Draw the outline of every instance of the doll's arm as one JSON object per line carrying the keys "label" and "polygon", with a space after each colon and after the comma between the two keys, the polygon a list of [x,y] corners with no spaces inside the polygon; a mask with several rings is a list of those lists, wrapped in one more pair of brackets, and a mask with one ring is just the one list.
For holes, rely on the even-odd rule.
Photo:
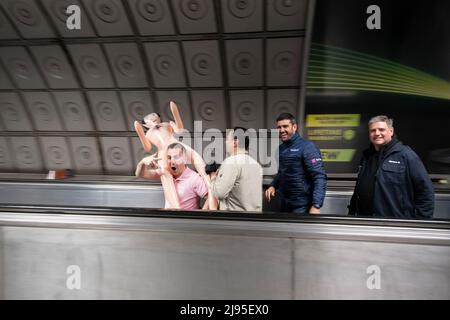
{"label": "doll's arm", "polygon": [[147,139],[144,131],[141,124],[137,121],[135,121],[134,124],[135,130],[139,137],[145,151],[148,152],[152,149],[152,145],[150,141]]}

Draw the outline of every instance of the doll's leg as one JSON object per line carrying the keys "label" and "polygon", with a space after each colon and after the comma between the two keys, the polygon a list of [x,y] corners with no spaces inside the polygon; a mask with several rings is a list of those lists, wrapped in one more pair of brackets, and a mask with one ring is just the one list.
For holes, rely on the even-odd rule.
{"label": "doll's leg", "polygon": [[174,181],[172,176],[169,171],[168,173],[167,166],[166,156],[165,152],[161,152],[160,157],[162,159],[158,161],[159,169],[160,176],[165,198],[168,202],[171,208],[179,209],[180,207],[178,196],[176,190]]}
{"label": "doll's leg", "polygon": [[165,199],[169,202],[170,208],[172,208],[179,209],[180,207],[179,201],[175,186],[172,175],[166,170],[165,169],[163,173],[161,176],[161,183],[163,188]]}
{"label": "doll's leg", "polygon": [[184,126],[177,106],[174,101],[170,101],[170,107],[172,114],[174,118],[174,124],[171,123],[171,125],[176,133],[180,133],[184,128]]}
{"label": "doll's leg", "polygon": [[148,152],[152,149],[152,147],[151,142],[147,139],[144,131],[141,124],[137,121],[135,121],[134,124],[135,130],[139,137],[145,151]]}

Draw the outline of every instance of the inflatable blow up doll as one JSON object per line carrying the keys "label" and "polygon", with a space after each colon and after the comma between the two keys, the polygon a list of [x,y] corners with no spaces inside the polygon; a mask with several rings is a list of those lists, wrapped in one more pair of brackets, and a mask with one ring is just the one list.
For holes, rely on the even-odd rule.
{"label": "inflatable blow up doll", "polygon": [[[167,147],[173,143],[181,143],[186,149],[188,163],[193,164],[194,168],[204,180],[208,189],[208,208],[211,210],[217,210],[217,201],[212,195],[210,187],[210,179],[205,170],[205,163],[199,154],[191,148],[175,139],[174,133],[181,133],[184,128],[178,109],[177,105],[171,101],[170,108],[175,121],[165,122],[161,122],[160,116],[156,113],[152,113],[144,117],[142,124],[135,120],[134,126],[145,151],[148,152],[151,150],[153,144],[157,149],[157,153],[143,159],[140,163],[146,164],[157,163],[155,172],[160,178],[164,193],[165,198],[168,203],[170,208],[180,208],[180,205],[173,178],[167,168]],[[135,174],[138,176],[141,169],[139,164]],[[146,133],[144,128],[148,129]]]}

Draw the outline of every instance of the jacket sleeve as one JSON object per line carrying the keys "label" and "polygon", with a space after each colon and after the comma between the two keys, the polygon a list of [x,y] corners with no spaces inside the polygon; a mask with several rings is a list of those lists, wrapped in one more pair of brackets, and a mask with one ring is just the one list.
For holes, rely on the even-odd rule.
{"label": "jacket sleeve", "polygon": [[279,164],[280,166],[279,157],[279,147],[276,151],[275,160],[278,168],[277,173],[274,178],[270,185],[271,186],[273,186],[276,190],[279,189],[280,175],[280,171]]}
{"label": "jacket sleeve", "polygon": [[279,170],[276,175],[270,185],[271,186],[272,186],[276,189],[280,188],[279,187]]}
{"label": "jacket sleeve", "polygon": [[422,162],[418,156],[411,150],[410,156],[408,158],[408,163],[409,173],[413,183],[414,196],[414,200],[416,212],[416,217],[428,218],[432,218],[434,209],[434,189],[430,178]]}
{"label": "jacket sleeve", "polygon": [[347,205],[348,211],[348,215],[357,215],[358,212],[357,212],[358,190],[359,181],[361,172],[363,167],[364,158],[361,158],[358,168],[357,177],[353,193],[348,206]]}
{"label": "jacket sleeve", "polygon": [[312,204],[318,205],[321,207],[323,204],[326,192],[326,181],[327,179],[322,158],[320,151],[313,143],[308,143],[305,147],[303,154],[303,159],[305,167],[310,177],[312,178],[314,187],[313,192]]}
{"label": "jacket sleeve", "polygon": [[212,180],[211,185],[212,190],[215,195],[218,199],[222,200],[226,198],[233,187],[237,179],[239,172],[239,168],[237,164],[227,163],[223,162],[221,166],[216,177]]}

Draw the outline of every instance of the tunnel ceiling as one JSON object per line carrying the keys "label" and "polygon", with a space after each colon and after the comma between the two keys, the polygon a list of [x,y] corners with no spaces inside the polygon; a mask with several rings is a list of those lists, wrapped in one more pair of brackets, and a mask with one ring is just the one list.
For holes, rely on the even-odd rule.
{"label": "tunnel ceiling", "polygon": [[[72,168],[82,174],[133,175],[135,165],[143,156],[142,147],[133,129],[133,121],[153,111],[159,112],[165,122],[172,117],[168,108],[169,99],[177,102],[186,128],[193,131],[193,120],[202,120],[202,131],[211,128],[225,129],[236,126],[251,128],[272,128],[276,115],[285,110],[298,115],[300,85],[308,2],[304,0],[174,0],[170,1],[156,0],[0,0],[0,172],[45,172],[51,169]],[[66,7],[76,4],[81,8],[81,30],[69,30],[66,24]]]}

